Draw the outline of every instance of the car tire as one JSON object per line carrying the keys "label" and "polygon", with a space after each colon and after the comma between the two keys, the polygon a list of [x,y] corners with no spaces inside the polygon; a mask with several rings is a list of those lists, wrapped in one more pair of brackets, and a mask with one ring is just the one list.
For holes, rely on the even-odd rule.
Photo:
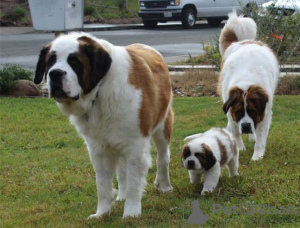
{"label": "car tire", "polygon": [[222,19],[216,18],[207,18],[207,20],[208,24],[212,27],[216,27],[220,26],[220,25],[222,21]]}
{"label": "car tire", "polygon": [[186,8],[182,13],[182,18],[181,20],[183,28],[188,29],[189,29],[195,26],[196,22],[196,13],[193,9],[189,8]]}
{"label": "car tire", "polygon": [[143,20],[144,27],[147,29],[152,29],[156,27],[157,27],[158,21],[152,20]]}

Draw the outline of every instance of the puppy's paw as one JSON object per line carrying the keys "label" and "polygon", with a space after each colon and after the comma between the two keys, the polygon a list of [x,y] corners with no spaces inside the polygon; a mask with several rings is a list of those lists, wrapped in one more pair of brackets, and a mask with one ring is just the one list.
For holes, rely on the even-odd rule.
{"label": "puppy's paw", "polygon": [[254,134],[249,134],[249,141],[256,141],[256,138]]}
{"label": "puppy's paw", "polygon": [[246,149],[247,148],[243,145],[239,146],[238,145],[238,149],[241,151],[245,151]]}
{"label": "puppy's paw", "polygon": [[121,196],[118,195],[116,199],[116,201],[121,201],[125,200],[125,197]]}

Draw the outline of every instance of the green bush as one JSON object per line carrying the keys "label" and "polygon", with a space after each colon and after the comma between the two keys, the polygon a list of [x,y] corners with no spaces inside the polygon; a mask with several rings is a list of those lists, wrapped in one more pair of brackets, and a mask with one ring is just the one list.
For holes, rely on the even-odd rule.
{"label": "green bush", "polygon": [[17,80],[28,80],[32,81],[33,71],[25,69],[18,65],[6,65],[1,69],[0,70],[0,94],[3,94],[14,87],[14,82]]}
{"label": "green bush", "polygon": [[88,5],[85,5],[84,8],[84,15],[87,16],[91,16],[96,13],[96,8],[92,6]]}
{"label": "green bush", "polygon": [[14,10],[15,17],[18,19],[21,19],[25,17],[26,15],[26,10],[24,8],[20,7],[16,7]]}
{"label": "green bush", "polygon": [[300,15],[299,13],[289,16],[285,16],[283,10],[279,15],[274,3],[267,8],[266,10],[261,7],[254,8],[248,7],[243,7],[243,12],[244,14],[252,17],[255,21],[257,25],[257,39],[264,42],[277,54],[279,62],[282,64],[288,62],[291,56],[294,56],[299,49],[300,45]]}

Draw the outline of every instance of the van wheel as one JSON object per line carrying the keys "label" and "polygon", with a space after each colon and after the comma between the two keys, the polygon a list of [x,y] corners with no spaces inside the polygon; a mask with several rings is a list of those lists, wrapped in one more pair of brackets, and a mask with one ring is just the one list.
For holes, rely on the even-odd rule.
{"label": "van wheel", "polygon": [[214,18],[207,18],[207,20],[208,24],[212,27],[216,27],[220,26],[220,25],[222,21],[222,19]]}
{"label": "van wheel", "polygon": [[152,20],[143,20],[144,27],[147,29],[151,29],[156,27],[158,23],[158,21]]}
{"label": "van wheel", "polygon": [[182,18],[181,20],[183,28],[188,29],[193,28],[196,23],[196,13],[193,9],[189,8],[185,9],[184,10],[182,13]]}

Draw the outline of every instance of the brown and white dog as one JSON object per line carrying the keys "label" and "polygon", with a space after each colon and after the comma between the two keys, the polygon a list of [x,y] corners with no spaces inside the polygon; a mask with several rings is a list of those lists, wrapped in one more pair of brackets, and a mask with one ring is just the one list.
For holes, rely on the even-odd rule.
{"label": "brown and white dog", "polygon": [[216,187],[219,181],[219,178],[221,174],[221,166],[227,165],[229,172],[230,177],[238,175],[239,157],[239,152],[235,141],[230,132],[223,128],[211,128],[211,129],[203,133],[192,135],[185,138],[184,140],[189,141],[183,148],[181,160],[184,167],[188,170],[190,178],[190,182],[193,184],[197,184],[201,182],[201,177],[203,173],[205,176],[203,189],[201,192],[202,196],[207,192],[212,192]]}
{"label": "brown and white dog", "polygon": [[223,109],[228,118],[227,130],[231,131],[237,142],[239,149],[244,150],[245,148],[240,134],[250,134],[249,139],[256,140],[252,160],[260,159],[264,156],[267,138],[272,118],[272,106],[274,93],[277,85],[279,74],[279,68],[277,59],[272,50],[264,43],[255,40],[257,27],[255,22],[250,18],[246,18],[238,17],[235,11],[229,14],[229,18],[224,28],[222,29],[219,41],[220,49],[222,56],[222,63],[218,86],[220,94],[224,102]]}
{"label": "brown and white dog", "polygon": [[157,174],[154,184],[160,191],[165,192],[173,190],[169,178],[169,161],[170,157],[169,146],[171,135],[173,119],[173,113],[171,108],[172,92],[168,69],[160,53],[148,46],[140,44],[135,44],[124,47],[115,46],[108,42],[95,37],[86,33],[72,33],[60,36],[41,50],[36,69],[35,83],[41,83],[45,74],[51,97],[55,99],[59,109],[69,117],[70,121],[85,141],[96,176],[97,194],[98,199],[97,212],[88,218],[96,218],[110,211],[112,202],[114,200],[113,179],[116,173],[118,182],[118,200],[125,199],[125,204],[123,217],[132,216],[139,216],[141,212],[141,198],[146,182],[146,177],[148,170],[152,163],[150,152],[150,140],[153,136],[158,151],[157,162]]}

